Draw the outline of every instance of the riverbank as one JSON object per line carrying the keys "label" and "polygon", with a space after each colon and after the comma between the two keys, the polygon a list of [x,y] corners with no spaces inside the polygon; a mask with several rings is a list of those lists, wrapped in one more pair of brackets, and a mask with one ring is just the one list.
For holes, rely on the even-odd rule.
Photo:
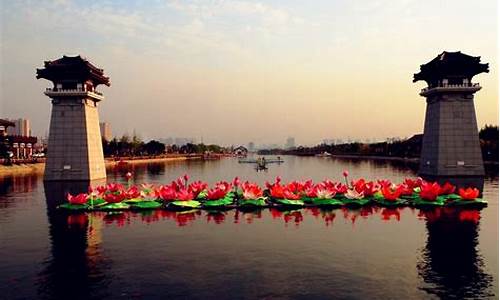
{"label": "riverbank", "polygon": [[[347,159],[356,159],[375,160],[394,161],[410,163],[419,163],[420,159],[418,158],[397,157],[383,156],[374,156],[354,155],[331,155],[330,157],[334,158]],[[500,162],[494,161],[484,161],[484,165],[487,166],[498,166]]]}
{"label": "riverbank", "polygon": [[[173,161],[180,161],[202,159],[202,155],[167,155],[169,156],[155,157],[133,157],[111,158],[105,158],[105,165],[107,169],[119,166],[136,165],[154,163],[168,162]],[[15,164],[8,166],[4,165],[0,165],[0,177],[3,177],[17,175],[28,175],[43,174],[45,167],[45,162],[36,162],[32,163]]]}

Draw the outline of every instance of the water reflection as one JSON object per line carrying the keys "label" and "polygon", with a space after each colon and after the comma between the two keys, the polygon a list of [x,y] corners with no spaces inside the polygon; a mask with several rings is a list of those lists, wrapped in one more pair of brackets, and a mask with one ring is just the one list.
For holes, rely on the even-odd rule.
{"label": "water reflection", "polygon": [[492,286],[493,277],[485,272],[483,260],[477,249],[478,243],[478,227],[481,213],[477,210],[458,210],[447,208],[443,208],[430,211],[421,211],[419,215],[425,219],[428,233],[426,246],[422,250],[421,256],[417,266],[418,272],[423,281],[421,289],[440,298],[462,299],[467,298],[483,298],[494,297]]}
{"label": "water reflection", "polygon": [[[77,299],[87,299],[93,297],[107,297],[107,288],[102,288],[108,284],[104,270],[109,268],[110,261],[101,254],[102,232],[102,220],[99,213],[95,214],[64,214],[55,207],[64,201],[66,193],[79,193],[87,190],[90,182],[45,182],[44,185],[47,202],[47,213],[49,224],[49,235],[51,242],[51,256],[44,262],[42,271],[38,274],[37,283],[39,297],[45,299],[62,299],[66,298]],[[99,184],[100,182],[91,184]]]}

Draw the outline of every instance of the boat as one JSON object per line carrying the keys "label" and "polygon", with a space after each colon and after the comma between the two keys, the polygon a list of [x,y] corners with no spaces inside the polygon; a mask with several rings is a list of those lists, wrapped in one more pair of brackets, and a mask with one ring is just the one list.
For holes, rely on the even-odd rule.
{"label": "boat", "polygon": [[325,152],[318,154],[314,155],[317,157],[330,157],[333,155],[330,153],[325,151]]}

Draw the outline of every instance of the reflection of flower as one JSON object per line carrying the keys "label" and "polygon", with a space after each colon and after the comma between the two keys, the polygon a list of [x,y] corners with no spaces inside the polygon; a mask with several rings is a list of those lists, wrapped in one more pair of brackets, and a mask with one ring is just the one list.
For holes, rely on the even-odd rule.
{"label": "reflection of flower", "polygon": [[477,210],[464,210],[459,212],[459,220],[461,221],[465,221],[472,222],[477,224],[479,222],[480,218],[480,212]]}
{"label": "reflection of flower", "polygon": [[71,214],[67,216],[67,222],[69,227],[85,228],[85,227],[87,224],[88,220],[88,216],[84,213],[82,214]]}
{"label": "reflection of flower", "polygon": [[387,221],[391,219],[393,216],[398,221],[400,221],[400,212],[398,209],[394,209],[384,208],[381,213],[382,217],[382,220]]}
{"label": "reflection of flower", "polygon": [[479,198],[478,197],[480,193],[478,189],[476,188],[470,188],[470,187],[466,189],[461,188],[459,189],[459,193],[460,197],[464,200],[475,200],[473,199]]}

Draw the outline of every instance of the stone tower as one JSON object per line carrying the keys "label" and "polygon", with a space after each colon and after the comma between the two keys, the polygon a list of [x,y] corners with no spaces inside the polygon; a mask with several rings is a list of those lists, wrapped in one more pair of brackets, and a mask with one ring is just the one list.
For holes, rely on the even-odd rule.
{"label": "stone tower", "polygon": [[420,92],[421,96],[426,97],[427,104],[419,172],[422,177],[435,179],[444,178],[479,177],[484,176],[484,166],[479,141],[477,124],[473,99],[474,93],[482,89],[478,83],[472,83],[472,77],[483,72],[488,72],[488,64],[480,64],[480,57],[474,57],[458,52],[443,52],[426,64],[420,66],[420,72],[414,75],[414,82],[422,80],[429,85]]}
{"label": "stone tower", "polygon": [[56,61],[45,61],[43,69],[37,69],[37,79],[42,78],[52,81],[53,87],[47,88],[44,94],[52,98],[52,109],[49,134],[47,159],[45,169],[44,180],[49,181],[71,180],[84,181],[106,178],[104,159],[100,131],[97,104],[104,99],[102,94],[96,91],[96,87],[100,84],[110,85],[109,78],[104,75],[103,70],[96,67],[80,56],[72,57],[64,56]]}

